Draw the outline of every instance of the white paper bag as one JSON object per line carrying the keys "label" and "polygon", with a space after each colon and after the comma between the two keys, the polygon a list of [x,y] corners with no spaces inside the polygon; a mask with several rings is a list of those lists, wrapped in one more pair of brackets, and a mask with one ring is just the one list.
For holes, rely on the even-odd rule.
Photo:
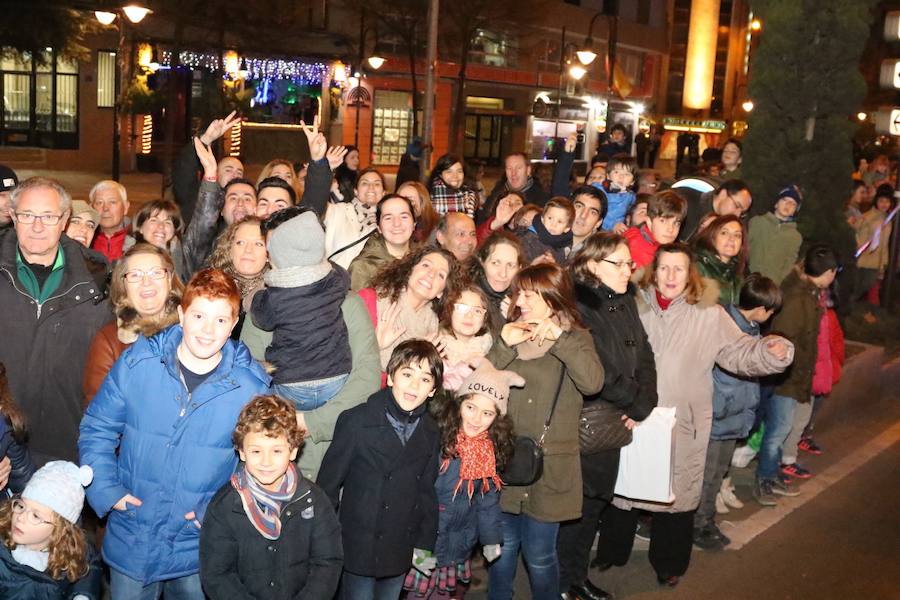
{"label": "white paper bag", "polygon": [[633,439],[630,444],[621,448],[619,468],[615,489],[615,494],[631,499],[665,503],[674,502],[673,483],[673,465],[675,449],[673,430],[675,425],[675,407],[656,407],[645,420],[637,424],[633,431]]}

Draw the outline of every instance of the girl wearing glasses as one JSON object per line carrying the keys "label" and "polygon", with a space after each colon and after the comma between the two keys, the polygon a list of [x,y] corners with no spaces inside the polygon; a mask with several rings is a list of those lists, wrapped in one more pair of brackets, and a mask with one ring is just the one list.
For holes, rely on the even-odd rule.
{"label": "girl wearing glasses", "polygon": [[441,339],[444,344],[444,370],[443,387],[447,390],[456,391],[465,378],[471,374],[474,368],[484,357],[492,346],[491,326],[491,315],[488,308],[489,304],[486,294],[477,285],[469,284],[445,304],[440,319],[440,331]]}
{"label": "girl wearing glasses", "polygon": [[93,474],[89,466],[80,467],[67,461],[54,461],[47,464],[34,474],[21,496],[3,504],[0,510],[0,598],[52,598],[80,600],[99,600],[101,592],[101,568],[96,556],[89,547],[83,531],[77,524],[84,502],[84,487],[90,483]]}
{"label": "girl wearing glasses", "polygon": [[178,322],[177,310],[184,287],[178,276],[172,259],[166,250],[142,241],[128,249],[114,267],[110,287],[110,298],[115,318],[97,332],[89,349],[83,382],[84,404],[86,408],[115,362],[124,351],[141,336],[149,337]]}

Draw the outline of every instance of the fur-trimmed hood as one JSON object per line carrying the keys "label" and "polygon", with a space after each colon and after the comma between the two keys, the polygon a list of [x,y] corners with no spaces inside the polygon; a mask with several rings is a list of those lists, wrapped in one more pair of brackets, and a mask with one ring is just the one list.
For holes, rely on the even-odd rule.
{"label": "fur-trimmed hood", "polygon": [[181,298],[174,292],[170,292],[164,306],[163,312],[156,317],[149,318],[141,317],[137,310],[131,306],[123,306],[116,309],[117,337],[123,344],[132,344],[141,336],[150,337],[172,325],[179,322],[177,308],[180,304]]}

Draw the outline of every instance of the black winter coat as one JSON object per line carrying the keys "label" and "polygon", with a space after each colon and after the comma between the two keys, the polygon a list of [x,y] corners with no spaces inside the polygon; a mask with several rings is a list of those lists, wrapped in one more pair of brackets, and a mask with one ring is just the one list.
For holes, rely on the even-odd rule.
{"label": "black winter coat", "polygon": [[16,263],[17,241],[15,230],[10,229],[0,234],[0,359],[6,366],[11,394],[27,418],[31,451],[45,456],[73,461],[77,460],[77,440],[83,405],[82,380],[90,343],[97,331],[111,319],[112,313],[106,298],[108,267],[102,255],[87,248],[63,235],[60,241],[65,260],[64,273],[57,291],[41,305],[27,293],[18,278]]}
{"label": "black winter coat", "polygon": [[[590,329],[598,355],[605,369],[604,388],[597,394],[585,397],[585,406],[590,402],[607,402],[620,409],[633,420],[640,421],[646,418],[657,404],[657,385],[654,355],[639,317],[631,284],[626,294],[617,294],[605,285],[593,286],[577,281],[576,296],[578,309],[584,323]],[[612,499],[619,463],[619,448],[588,455],[582,455],[582,473],[584,494],[589,497]]]}
{"label": "black winter coat", "polygon": [[313,600],[329,600],[333,597],[340,578],[343,556],[339,522],[328,498],[321,489],[307,479],[300,477],[293,500],[283,506],[281,513],[282,530],[278,540],[269,540],[259,534],[246,515],[239,495],[230,482],[226,483],[212,499],[205,514],[200,541],[200,576],[204,591],[211,600],[284,600],[298,598]]}
{"label": "black winter coat", "polygon": [[98,555],[88,542],[89,563],[90,569],[86,576],[71,584],[67,579],[55,580],[45,573],[19,563],[13,558],[10,550],[0,543],[0,597],[4,600],[68,600],[80,594],[92,600],[99,600],[101,596],[102,568]]}
{"label": "black winter coat", "polygon": [[9,476],[7,488],[0,488],[0,495],[8,490],[16,494],[20,494],[35,471],[35,466],[26,445],[17,442],[14,438],[12,430],[4,418],[0,414],[0,460],[7,456],[10,460],[12,470]]}
{"label": "black winter coat", "polygon": [[359,405],[342,413],[337,421],[332,443],[325,455],[317,482],[339,509],[345,553],[345,569],[353,574],[378,577],[396,576],[408,572],[414,548],[433,550],[438,529],[438,507],[435,486],[439,463],[440,434],[437,425],[427,411],[421,417],[405,447],[387,417],[389,403],[394,402],[390,387],[372,395],[365,404]]}

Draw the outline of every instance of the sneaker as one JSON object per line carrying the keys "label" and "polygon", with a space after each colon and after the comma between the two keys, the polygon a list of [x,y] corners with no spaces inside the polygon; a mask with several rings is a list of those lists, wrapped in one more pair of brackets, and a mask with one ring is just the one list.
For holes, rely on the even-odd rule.
{"label": "sneaker", "polygon": [[791,486],[789,481],[782,480],[781,478],[777,478],[771,482],[771,489],[774,494],[790,497],[794,497],[799,495],[800,491],[795,489]]}
{"label": "sneaker", "polygon": [[705,551],[710,551],[717,552],[725,549],[725,545],[721,539],[715,535],[711,529],[707,526],[700,529],[695,529],[693,535],[693,545]]}
{"label": "sneaker", "polygon": [[815,455],[821,455],[823,452],[822,448],[810,437],[805,437],[800,439],[802,440],[798,443],[798,448],[803,451]]}
{"label": "sneaker", "polygon": [[638,523],[635,534],[635,537],[645,541],[649,541],[651,536],[651,523],[649,518],[639,518]]}
{"label": "sneaker", "polygon": [[724,479],[720,492],[722,498],[725,504],[729,507],[737,509],[743,508],[744,504],[735,494],[735,490],[730,477]]}
{"label": "sneaker", "polygon": [[722,492],[718,492],[716,496],[715,505],[717,515],[718,514],[726,514],[730,512],[725,500],[724,500]]}
{"label": "sneaker", "polygon": [[790,464],[785,464],[781,465],[781,472],[790,477],[800,479],[808,479],[813,476],[812,472],[797,463]]}
{"label": "sneaker", "polygon": [[777,506],[777,500],[774,494],[774,490],[773,481],[769,480],[757,480],[753,489],[753,496],[761,506]]}
{"label": "sneaker", "polygon": [[728,546],[732,541],[723,533],[714,521],[707,526],[707,530],[710,535],[718,539],[722,542],[723,546]]}

